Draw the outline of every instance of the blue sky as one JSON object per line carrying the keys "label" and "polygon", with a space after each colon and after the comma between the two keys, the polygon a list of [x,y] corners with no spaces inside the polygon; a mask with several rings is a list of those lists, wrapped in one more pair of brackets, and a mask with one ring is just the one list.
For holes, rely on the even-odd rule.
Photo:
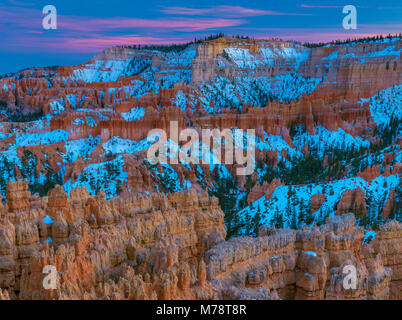
{"label": "blue sky", "polygon": [[[398,33],[402,32],[402,4],[400,0],[375,1],[371,0],[281,0],[236,0],[232,1],[190,0],[149,0],[145,1],[131,0],[99,0],[95,1],[69,0],[2,0],[0,7],[0,73],[10,72],[33,66],[72,65],[86,62],[94,55],[108,47],[121,44],[158,44],[179,43],[219,32],[231,35],[236,34],[247,35],[257,38],[269,38],[273,37],[303,41],[327,41],[379,34]],[[58,30],[46,30],[42,29],[43,7],[49,4],[56,6],[58,17]],[[342,7],[351,4],[357,7],[357,30],[344,30],[342,26],[343,16]]]}

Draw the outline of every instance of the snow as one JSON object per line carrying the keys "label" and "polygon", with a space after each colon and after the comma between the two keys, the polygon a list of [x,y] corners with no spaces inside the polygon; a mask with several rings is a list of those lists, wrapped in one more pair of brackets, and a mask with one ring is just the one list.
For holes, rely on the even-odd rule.
{"label": "snow", "polygon": [[[72,123],[73,125],[78,126],[82,124],[84,126],[86,121],[87,125],[93,128],[96,127],[96,122],[94,118],[90,116],[85,116],[85,121],[83,117],[77,118],[76,117]],[[98,111],[98,118],[100,114]]]}
{"label": "snow", "polygon": [[171,99],[172,103],[178,107],[183,111],[185,111],[187,102],[187,99],[185,95],[182,90],[179,90],[176,95],[174,99]]}
{"label": "snow", "polygon": [[177,52],[173,52],[167,53],[166,57],[167,57],[166,65],[173,67],[186,67],[190,68],[191,66],[192,58],[193,60],[196,56],[197,51],[194,46],[189,46],[184,50],[178,53]]}
{"label": "snow", "polygon": [[328,59],[329,63],[324,65],[328,68],[330,68],[332,66],[333,60],[338,58],[338,51],[333,51],[330,55],[322,58],[322,60],[327,61]]}
{"label": "snow", "polygon": [[[191,77],[191,61],[196,57],[196,50],[194,46],[190,46],[181,52],[171,52],[167,53],[150,50],[136,50],[133,52],[127,51],[134,57],[130,58],[98,59],[87,64],[81,68],[73,71],[71,78],[75,81],[81,80],[88,83],[117,81],[122,76],[128,76],[140,74],[147,81],[133,81],[133,85],[127,86],[121,89],[126,91],[130,96],[135,96],[139,97],[143,95],[148,91],[156,92],[160,87],[167,88],[173,87],[175,83],[183,81],[189,84]],[[163,57],[160,63],[156,63],[151,72],[152,58],[156,53]],[[114,98],[116,92],[109,92]],[[158,78],[158,83],[154,80]]]}
{"label": "snow", "polygon": [[[331,67],[334,59],[346,59],[348,58],[359,59],[361,64],[365,64],[368,59],[374,59],[376,60],[380,58],[384,59],[386,57],[390,58],[394,58],[400,56],[402,51],[402,48],[397,49],[395,45],[389,45],[384,48],[380,46],[374,47],[376,46],[368,47],[368,48],[375,51],[367,52],[349,52],[349,50],[340,50],[334,51],[328,56],[321,59],[324,60],[328,60],[329,64],[324,65],[327,67]],[[340,45],[341,47],[346,45]],[[373,43],[372,41],[369,43]]]}
{"label": "snow", "polygon": [[[2,140],[7,138],[13,135],[11,134],[13,133],[8,133],[6,134],[2,132],[0,132],[0,140]],[[3,129],[2,125],[0,122],[1,128],[0,130]]]}
{"label": "snow", "polygon": [[[265,107],[270,100],[278,100],[281,102],[289,102],[296,99],[300,99],[303,94],[307,94],[315,90],[317,86],[322,80],[322,78],[305,78],[301,75],[296,73],[301,63],[307,60],[310,50],[300,46],[296,48],[281,46],[279,47],[259,48],[257,54],[251,53],[249,49],[233,47],[223,49],[229,61],[233,63],[240,69],[234,74],[232,78],[217,77],[201,84],[199,89],[192,89],[186,100],[181,96],[175,98],[175,104],[184,110],[184,104],[193,109],[199,104],[209,113],[220,113],[222,108],[241,109],[245,103],[251,103],[255,106]],[[263,76],[259,74],[258,68],[272,67],[276,63],[280,63],[280,68],[285,64],[289,72],[272,77]],[[225,63],[221,56],[217,56],[216,64],[222,67]]]}
{"label": "snow", "polygon": [[97,114],[99,121],[106,121],[110,118],[108,117],[103,115],[102,113],[98,112]]}
{"label": "snow", "polygon": [[8,161],[13,163],[17,163],[20,164],[20,160],[18,156],[17,150],[14,148],[10,148],[9,150],[3,151],[0,152],[0,157],[7,160]]}
{"label": "snow", "polygon": [[[292,218],[299,216],[301,211],[301,200],[305,205],[310,203],[311,199],[314,194],[325,194],[325,200],[319,209],[313,215],[313,222],[323,222],[327,216],[335,215],[336,211],[336,206],[341,198],[344,191],[355,189],[359,187],[365,192],[365,198],[370,200],[371,206],[368,207],[369,215],[374,218],[376,217],[383,207],[391,189],[394,189],[399,183],[400,174],[395,174],[387,177],[383,176],[379,176],[374,179],[370,183],[360,177],[348,178],[321,184],[313,184],[289,186],[283,185],[277,187],[268,201],[263,197],[257,200],[242,210],[235,214],[236,218],[236,223],[239,227],[238,235],[244,235],[249,234],[249,228],[247,221],[253,221],[255,215],[259,214],[261,224],[271,225],[275,223],[275,216],[279,214],[283,219],[283,227],[290,227]],[[289,191],[291,187],[294,195],[289,199]]]}
{"label": "snow", "polygon": [[50,124],[50,120],[54,117],[53,116],[52,114],[47,114],[47,115],[42,118],[42,119],[30,122],[29,123],[26,128],[28,130],[36,131],[40,131],[44,129],[44,127],[49,128]]}
{"label": "snow", "polygon": [[375,239],[376,232],[371,230],[367,231],[366,231],[365,235],[362,241],[364,243],[368,243]]}
{"label": "snow", "polygon": [[224,164],[220,165],[217,165],[217,173],[220,180],[229,179],[231,178],[231,175],[229,171]]}
{"label": "snow", "polygon": [[302,150],[305,144],[307,144],[310,153],[322,159],[329,150],[335,149],[339,149],[345,151],[353,149],[358,150],[362,147],[368,148],[370,145],[370,141],[363,140],[359,137],[354,137],[340,128],[336,131],[331,131],[321,126],[317,126],[314,130],[315,135],[312,135],[306,131],[302,133],[297,134],[293,139],[293,146],[299,150]]}
{"label": "snow", "polygon": [[[109,119],[110,118],[106,116],[101,113],[100,111],[92,109],[85,108],[81,108],[76,110],[79,112],[85,112],[95,114],[97,115],[99,121],[104,121]],[[83,118],[78,118],[74,120],[73,124],[75,125],[84,124],[85,122]],[[105,109],[101,111],[104,113],[106,113],[113,112],[109,109]],[[89,120],[90,122],[91,120],[91,119]],[[88,118],[87,121],[88,122]]]}
{"label": "snow", "polygon": [[283,58],[287,60],[295,60],[295,69],[297,70],[302,62],[306,60],[307,60],[308,57],[310,52],[310,50],[305,48],[300,49],[303,51],[299,51],[292,47],[282,47],[278,48],[275,48],[274,53],[275,54],[277,58]]}
{"label": "snow", "polygon": [[70,193],[73,188],[85,186],[91,195],[95,195],[97,191],[104,190],[107,199],[115,196],[118,192],[118,186],[123,185],[127,182],[128,173],[123,171],[124,159],[122,155],[118,155],[115,159],[99,163],[90,164],[84,168],[78,176],[75,182],[71,184],[71,179],[66,182],[63,186],[66,192]]}
{"label": "snow", "polygon": [[158,79],[160,83],[160,88],[173,88],[175,83],[183,82],[188,83],[190,82],[191,78],[191,70],[183,69],[171,69],[173,70],[159,72],[159,77]]}
{"label": "snow", "polygon": [[84,126],[85,122],[83,118],[77,118],[75,119],[74,119],[72,123],[74,124],[72,125],[77,125],[77,126],[81,124],[83,124]]}
{"label": "snow", "polygon": [[[255,106],[266,106],[268,101],[290,102],[314,91],[324,79],[318,78],[307,78],[296,72],[309,55],[310,49],[296,46],[292,47],[267,44],[267,48],[257,47],[257,52],[242,48],[226,48],[227,60],[223,54],[214,59],[217,66],[238,67],[230,78],[219,77],[203,83],[198,87],[190,86],[188,91],[179,90],[170,102],[185,112],[186,108],[194,109],[200,106],[208,112],[219,113],[225,108],[241,109],[250,102]],[[101,188],[107,188],[107,197],[115,195],[120,183],[126,182],[126,174],[123,170],[124,156],[147,150],[156,139],[136,141],[115,136],[102,144],[108,160],[100,163],[84,163],[88,161],[104,161],[105,155],[101,154],[98,159],[91,159],[91,154],[99,154],[93,150],[101,144],[100,136],[68,141],[69,133],[63,130],[40,133],[17,133],[15,145],[10,145],[8,151],[0,151],[0,178],[8,179],[14,176],[13,168],[7,165],[6,160],[21,167],[16,147],[31,146],[65,142],[66,153],[62,155],[64,164],[81,159],[85,166],[77,180],[68,180],[65,184],[66,189],[82,185],[89,186],[91,193],[96,193]],[[284,226],[290,226],[293,217],[302,211],[299,206],[301,199],[307,207],[313,194],[325,193],[325,201],[313,217],[314,222],[322,223],[324,217],[335,213],[336,206],[344,191],[361,187],[367,199],[373,199],[368,207],[369,213],[376,213],[389,195],[389,191],[397,185],[399,176],[392,170],[393,175],[387,177],[379,176],[369,183],[352,171],[358,166],[354,164],[347,174],[347,179],[322,183],[293,186],[278,186],[269,201],[262,197],[239,213],[240,233],[247,234],[246,221],[259,214],[261,223],[272,224],[276,213],[280,213],[284,219]],[[71,78],[76,81],[81,80],[86,82],[105,81],[117,81],[120,76],[132,75],[140,72],[141,76],[121,87],[117,84],[98,93],[101,100],[108,94],[114,103],[126,96],[139,97],[151,93],[157,93],[163,88],[171,88],[178,82],[189,82],[191,78],[191,62],[196,56],[195,46],[180,52],[159,53],[162,58],[150,66],[153,52],[139,53],[142,57],[135,56],[124,59],[96,59],[74,71]],[[347,128],[334,131],[318,126],[312,134],[300,131],[294,136],[293,143],[288,142],[281,136],[264,133],[259,137],[255,137],[255,147],[261,151],[266,150],[275,152],[280,163],[290,168],[296,160],[303,158],[302,150],[305,145],[309,146],[310,155],[321,159],[336,149],[346,153],[352,149],[368,148],[370,144],[365,137],[354,137]],[[373,119],[377,126],[385,127],[392,117],[402,120],[402,84],[381,91],[369,99],[361,99],[361,103],[368,102]],[[333,60],[351,57],[360,59],[361,64],[383,56],[385,61],[396,58],[402,52],[393,40],[384,40],[389,46],[378,46],[378,51],[361,54],[353,53],[347,48],[336,48],[321,60],[331,67]],[[176,173],[177,168],[164,163],[160,172],[153,168],[152,173],[161,186],[174,191],[191,188],[192,183]],[[210,161],[209,169],[196,166],[197,178],[208,169],[221,180],[230,179],[231,175],[226,166],[221,164],[207,146],[199,142],[199,158]],[[65,96],[52,98],[50,106],[53,113],[58,114],[69,104],[74,108],[92,105],[92,98],[68,93],[72,91],[66,85]],[[112,110],[78,109],[91,113],[87,115],[79,114],[72,125],[86,125],[93,128],[97,126],[97,122],[110,119],[102,114]],[[364,154],[358,157],[359,163],[382,164],[387,148],[376,154]],[[145,117],[145,109],[138,106],[120,116],[127,121],[137,121]],[[47,118],[30,123],[27,128],[35,132],[43,132],[51,117],[47,114]],[[167,143],[169,160],[177,159],[177,151],[184,151],[170,138]],[[280,66],[283,74],[273,77],[266,76],[268,68]],[[399,149],[391,165],[401,162],[402,153]],[[40,171],[38,181],[44,182],[45,175]],[[5,90],[11,89],[12,84],[2,84]],[[245,195],[244,191],[236,198],[236,203]],[[0,140],[8,137],[0,132]],[[341,164],[347,169],[349,160]],[[181,160],[182,164],[189,169],[188,163]],[[288,159],[281,157],[284,150]],[[295,196],[289,196],[289,190],[294,192]],[[261,77],[258,72],[265,72]],[[114,172],[109,172],[112,165]],[[65,165],[61,170],[67,170]]]}
{"label": "snow", "polygon": [[183,189],[191,189],[192,185],[191,181],[187,180],[184,180],[183,185]]}
{"label": "snow", "polygon": [[67,141],[65,144],[66,154],[62,154],[65,163],[71,163],[77,161],[78,157],[86,159],[86,156],[90,155],[96,146],[100,144],[100,136],[95,137],[97,138],[93,138],[90,136],[86,139],[80,139]]}
{"label": "snow", "polygon": [[317,255],[315,252],[307,251],[305,251],[304,254],[306,254],[310,255],[314,257],[318,256]]}
{"label": "snow", "polygon": [[311,279],[310,280],[314,279],[314,276],[308,273],[305,273],[303,274],[307,276]]}
{"label": "snow", "polygon": [[249,49],[233,47],[223,49],[228,56],[230,61],[234,62],[238,68],[245,69],[254,69],[265,66],[272,67],[274,66],[276,61],[283,59],[292,64],[296,71],[299,67],[301,62],[307,60],[309,53],[309,49],[303,48],[302,47],[298,50],[293,47],[279,46],[281,47],[271,47],[259,48],[258,51],[260,55],[255,55],[251,53]]}
{"label": "snow", "polygon": [[67,95],[66,96],[67,101],[68,99],[69,104],[75,108],[77,107],[77,94],[69,94]]}
{"label": "snow", "polygon": [[62,99],[55,100],[51,102],[50,103],[51,109],[55,115],[59,114],[60,112],[65,110],[65,102],[64,98],[60,98]]}
{"label": "snow", "polygon": [[45,224],[50,225],[48,224],[53,224],[54,222],[47,214],[46,217],[42,220]]}
{"label": "snow", "polygon": [[258,60],[256,56],[250,54],[249,49],[237,48],[225,48],[224,50],[228,55],[230,59],[231,60],[235,63],[237,67],[245,69],[254,69],[260,65],[261,61]]}
{"label": "snow", "polygon": [[62,142],[68,140],[69,133],[64,130],[58,129],[50,132],[38,133],[27,133],[20,135],[17,134],[15,147],[27,146],[38,145],[47,145]]}
{"label": "snow", "polygon": [[93,117],[89,116],[86,116],[85,118],[88,125],[88,126],[92,127],[96,127],[96,122]]}
{"label": "snow", "polygon": [[337,59],[338,57],[338,51],[335,51],[331,52],[331,54],[327,56],[322,58],[322,60],[330,60],[330,61],[334,59]]}
{"label": "snow", "polygon": [[198,100],[190,101],[189,105],[194,108],[198,101],[205,110],[210,113],[219,113],[221,108],[241,109],[244,104],[251,103],[255,106],[265,107],[270,100],[278,100],[282,103],[300,99],[303,94],[307,94],[315,90],[317,86],[322,80],[321,78],[306,78],[293,72],[273,77],[257,77],[246,76],[236,77],[232,80],[224,77],[218,77],[208,82],[202,83],[196,91],[196,95]]}
{"label": "snow", "polygon": [[395,45],[390,45],[379,51],[374,51],[366,53],[362,55],[357,55],[354,53],[349,53],[342,56],[341,58],[360,58],[361,60],[365,60],[365,58],[374,58],[376,59],[380,57],[389,56],[400,56],[402,49],[397,49],[396,50]]}
{"label": "snow", "polygon": [[394,117],[400,121],[402,118],[402,85],[396,85],[381,91],[377,94],[370,98],[366,99],[361,99],[360,104],[367,102],[369,103],[370,111],[375,123],[379,127],[383,127],[389,124],[392,117]]}
{"label": "snow", "polygon": [[[160,144],[159,148],[166,151],[167,162],[174,163],[179,163],[183,165],[188,169],[190,169],[189,163],[193,163],[197,164],[201,163],[209,165],[209,169],[211,173],[214,169],[216,165],[220,165],[221,161],[216,156],[214,152],[213,146],[206,145],[201,142],[203,141],[195,141],[193,145],[189,148],[180,147],[178,143],[171,139],[167,139],[166,143]],[[218,174],[222,174],[224,176],[230,175],[224,165],[219,170]],[[144,150],[149,148],[151,144],[148,144],[143,140],[140,145],[145,145],[139,150]],[[150,142],[153,143],[158,140],[158,135],[156,134],[150,137]],[[190,151],[194,153],[194,159],[189,157]],[[134,152],[136,152],[137,148],[136,144],[134,142]],[[218,141],[217,140],[214,136],[214,141]],[[221,144],[224,145],[225,141]],[[219,144],[218,147],[222,147]],[[224,154],[224,151],[221,152]]]}
{"label": "snow", "polygon": [[383,49],[384,50],[374,52],[370,52],[364,55],[364,57],[373,57],[390,56],[400,56],[401,52],[402,52],[402,48],[398,49],[396,49],[395,45],[390,45]]}
{"label": "snow", "polygon": [[281,156],[282,149],[285,150],[287,155],[291,158],[294,159],[298,158],[299,159],[303,157],[303,155],[300,150],[298,150],[295,148],[291,148],[289,145],[281,136],[268,134],[264,130],[264,140],[257,136],[255,138],[256,143],[255,147],[261,151],[266,150],[277,151],[278,161],[283,160],[285,164],[290,165],[289,161]]}
{"label": "snow", "polygon": [[151,64],[150,58],[146,58],[145,56],[140,58],[117,59],[103,60],[95,60],[93,63],[87,64],[81,69],[77,69],[73,71],[71,77],[74,81],[81,80],[88,83],[97,82],[112,82],[117,81],[120,76],[128,76],[136,74]]}
{"label": "snow", "polygon": [[145,113],[145,109],[141,107],[134,107],[136,108],[132,108],[129,112],[125,113],[121,113],[122,118],[123,118],[127,121],[134,121],[139,120],[144,117]]}
{"label": "snow", "polygon": [[111,152],[109,153],[116,154],[127,153],[132,154],[141,151],[146,150],[151,147],[152,143],[157,141],[157,136],[150,136],[149,141],[147,138],[142,140],[138,142],[128,139],[123,139],[115,135],[113,138],[102,144],[102,146],[106,152]]}

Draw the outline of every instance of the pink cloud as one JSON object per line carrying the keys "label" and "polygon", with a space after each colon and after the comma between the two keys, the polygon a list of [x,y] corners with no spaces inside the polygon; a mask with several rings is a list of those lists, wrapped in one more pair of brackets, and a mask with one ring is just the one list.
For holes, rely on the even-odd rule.
{"label": "pink cloud", "polygon": [[222,5],[206,8],[173,7],[165,7],[159,10],[165,14],[174,15],[190,15],[194,16],[211,15],[216,15],[230,17],[249,17],[253,16],[274,15],[306,15],[308,14],[288,13],[275,11],[271,10],[267,10],[248,8],[238,6]]}
{"label": "pink cloud", "polygon": [[[104,31],[113,31],[121,29],[141,28],[142,29],[159,29],[159,31],[186,31],[190,32],[229,27],[236,26],[246,23],[247,21],[240,19],[210,18],[166,18],[148,19],[121,17],[103,18],[96,18],[84,16],[78,16],[64,15],[58,14],[58,27],[59,31],[71,31],[88,32],[90,33]],[[11,8],[0,6],[0,29],[7,31],[11,29],[10,26],[14,26],[32,29],[41,29],[43,16],[42,11],[32,9],[15,7]]]}
{"label": "pink cloud", "polygon": [[14,29],[10,26],[17,26],[27,28],[37,28],[35,29],[41,28],[43,15],[41,11],[27,8],[11,7],[0,6],[0,29],[9,30]]}
{"label": "pink cloud", "polygon": [[35,4],[31,2],[23,1],[12,0],[8,0],[9,3],[13,5],[20,6],[34,6]]}
{"label": "pink cloud", "polygon": [[[245,31],[244,34],[257,38],[270,38],[275,37],[305,41],[318,41],[325,42],[331,40],[370,36],[377,34],[399,33],[402,25],[367,25],[359,24],[359,33],[345,32],[342,28],[324,27],[320,29],[296,28],[292,29],[280,28],[248,28],[242,25],[248,22],[240,17],[271,15],[293,15],[292,13],[288,13],[224,5],[201,9],[182,7],[166,7],[161,10],[167,14],[183,15],[183,18],[175,17],[161,17],[154,19],[149,19],[122,17],[102,18],[66,15],[58,15],[58,30],[45,31],[41,28],[43,15],[41,10],[29,8],[5,7],[0,4],[0,28],[2,39],[8,45],[0,50],[20,52],[24,50],[30,52],[63,52],[94,53],[115,45],[140,44],[166,44],[186,42],[193,39],[194,33],[206,30],[217,30],[222,31],[223,28],[232,27],[229,32],[233,34]],[[200,33],[196,37],[204,35],[208,32]],[[306,8],[313,7],[308,5],[300,5]],[[218,17],[212,17],[215,13]],[[190,17],[193,15],[202,17]]]}
{"label": "pink cloud", "polygon": [[330,6],[314,5],[302,4],[297,6],[300,6],[298,7],[307,8],[343,8],[343,6]]}
{"label": "pink cloud", "polygon": [[[29,50],[33,52],[61,51],[74,52],[97,52],[113,45],[130,44],[166,44],[175,42],[179,43],[193,38],[193,35],[189,36],[193,32],[218,29],[237,26],[248,22],[242,19],[208,18],[164,18],[148,19],[121,17],[103,18],[85,17],[87,16],[58,15],[58,30],[43,31],[42,26],[43,13],[39,10],[13,7],[4,9],[0,4],[0,31],[7,39],[7,51]],[[179,38],[173,39],[165,36],[161,38],[160,34],[177,31],[186,33]],[[141,36],[131,34],[134,32],[141,32]],[[119,35],[113,35],[109,33],[119,33]]]}
{"label": "pink cloud", "polygon": [[60,16],[58,24],[59,28],[64,28],[68,30],[94,32],[101,31],[133,28],[154,29],[174,30],[183,31],[197,31],[235,26],[237,26],[245,23],[247,21],[236,19],[195,19],[191,18],[181,19],[153,19],[123,18],[98,19],[71,17],[66,17]]}
{"label": "pink cloud", "polygon": [[27,32],[27,33],[32,34],[44,34],[44,31],[34,30],[30,30],[28,31]]}

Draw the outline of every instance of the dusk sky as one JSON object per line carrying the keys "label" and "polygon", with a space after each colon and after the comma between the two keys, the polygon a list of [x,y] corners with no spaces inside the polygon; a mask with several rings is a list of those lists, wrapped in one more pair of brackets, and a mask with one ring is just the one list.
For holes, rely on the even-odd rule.
{"label": "dusk sky", "polygon": [[[72,0],[2,0],[0,4],[0,74],[34,66],[71,65],[83,63],[104,49],[115,45],[148,44],[165,44],[185,42],[211,34],[222,32],[229,35],[248,35],[255,38],[270,38],[274,37],[303,41],[326,41],[389,33],[393,34],[402,32],[402,0],[344,0],[246,0],[221,1],[203,0],[164,0],[100,0],[94,1]],[[357,9],[357,30],[344,30],[342,26],[343,15],[342,8],[346,5],[354,5]],[[57,30],[43,30],[42,21],[45,16],[42,12],[43,7],[50,4],[57,8]]]}

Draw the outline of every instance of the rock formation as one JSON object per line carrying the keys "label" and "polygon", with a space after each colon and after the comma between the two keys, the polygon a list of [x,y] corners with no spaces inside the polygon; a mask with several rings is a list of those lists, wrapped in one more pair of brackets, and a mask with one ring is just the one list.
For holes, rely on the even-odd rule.
{"label": "rock formation", "polygon": [[[354,214],[329,217],[326,224],[319,227],[306,227],[296,230],[261,227],[257,238],[243,237],[224,240],[226,232],[223,223],[223,214],[215,199],[191,190],[166,196],[158,194],[128,200],[114,199],[107,201],[102,195],[91,197],[85,189],[76,189],[68,199],[58,185],[44,198],[40,199],[41,205],[30,195],[25,182],[9,182],[7,195],[12,199],[25,197],[29,204],[28,208],[10,208],[8,198],[3,210],[0,228],[0,299],[25,299],[399,299],[402,276],[402,225],[396,221],[383,225],[369,244],[362,243],[365,234],[363,228],[355,226]],[[347,291],[342,284],[345,275],[342,271],[346,265],[355,266],[357,271],[357,289]],[[57,271],[57,288],[46,290],[42,284],[46,276],[43,272],[45,266],[54,266]]]}

